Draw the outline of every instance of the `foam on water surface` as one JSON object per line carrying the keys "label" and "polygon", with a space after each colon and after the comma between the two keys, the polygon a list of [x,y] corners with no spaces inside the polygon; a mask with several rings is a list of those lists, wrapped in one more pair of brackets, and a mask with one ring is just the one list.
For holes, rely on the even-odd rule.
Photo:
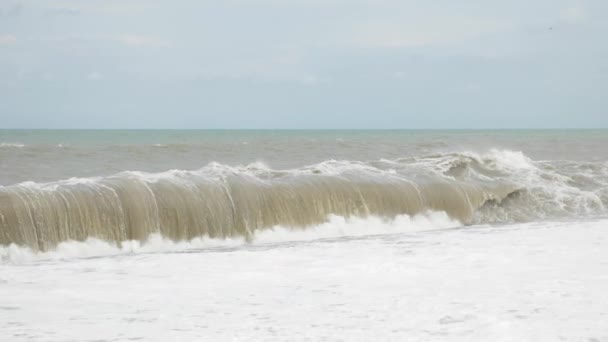
{"label": "foam on water surface", "polygon": [[32,261],[20,264],[0,264],[0,288],[11,295],[0,298],[0,335],[3,341],[128,340],[164,341],[169,340],[211,340],[215,341],[254,340],[400,341],[404,340],[453,341],[602,341],[608,339],[608,330],[604,317],[608,317],[608,220],[594,220],[582,222],[540,222],[496,227],[485,226],[345,238],[282,242],[235,246],[231,248],[173,248],[161,253],[162,248],[152,247],[153,253],[131,253],[106,257]]}
{"label": "foam on water surface", "polygon": [[28,247],[13,244],[8,246],[0,246],[0,263],[18,265],[41,261],[66,260],[77,258],[104,257],[128,254],[174,252],[221,247],[256,246],[271,243],[276,243],[300,241],[312,241],[320,239],[402,233],[438,229],[452,228],[461,226],[460,222],[450,219],[444,212],[429,212],[411,217],[407,215],[400,215],[393,219],[385,219],[377,217],[361,218],[347,218],[331,215],[326,223],[303,229],[296,229],[277,226],[257,232],[248,240],[239,237],[222,239],[215,239],[207,237],[198,237],[188,241],[174,241],[157,234],[152,234],[144,241],[133,240],[120,242],[119,244],[94,238],[89,238],[84,241],[66,241],[59,244],[53,249],[45,252],[35,251]]}

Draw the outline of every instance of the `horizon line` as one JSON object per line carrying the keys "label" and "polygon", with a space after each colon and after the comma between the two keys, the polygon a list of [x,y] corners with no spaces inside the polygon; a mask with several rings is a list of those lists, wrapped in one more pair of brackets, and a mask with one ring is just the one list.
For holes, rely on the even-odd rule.
{"label": "horizon line", "polygon": [[144,131],[158,131],[162,130],[167,131],[248,131],[479,131],[483,130],[504,131],[512,131],[517,130],[521,131],[548,130],[606,130],[608,127],[519,127],[498,128],[494,127],[472,128],[132,128],[128,127],[114,128],[109,128],[105,127],[101,128],[82,127],[76,128],[43,128],[37,127],[33,128],[21,127],[0,127],[0,130],[38,130],[43,131],[60,130],[75,131],[80,130],[105,131],[112,130],[121,131],[119,130]]}

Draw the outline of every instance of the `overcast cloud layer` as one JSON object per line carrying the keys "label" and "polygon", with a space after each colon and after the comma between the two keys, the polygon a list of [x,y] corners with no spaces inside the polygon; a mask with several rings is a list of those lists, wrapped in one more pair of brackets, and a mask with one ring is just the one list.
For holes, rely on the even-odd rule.
{"label": "overcast cloud layer", "polygon": [[513,128],[608,127],[608,0],[467,1],[347,0],[233,0],[217,1],[191,0],[177,1],[139,0],[0,0],[0,127],[33,128]]}

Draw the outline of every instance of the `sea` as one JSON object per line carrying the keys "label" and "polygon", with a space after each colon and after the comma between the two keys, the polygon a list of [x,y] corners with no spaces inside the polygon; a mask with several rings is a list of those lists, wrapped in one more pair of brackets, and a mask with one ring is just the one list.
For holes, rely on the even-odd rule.
{"label": "sea", "polygon": [[608,129],[579,130],[0,130],[0,341],[608,341]]}

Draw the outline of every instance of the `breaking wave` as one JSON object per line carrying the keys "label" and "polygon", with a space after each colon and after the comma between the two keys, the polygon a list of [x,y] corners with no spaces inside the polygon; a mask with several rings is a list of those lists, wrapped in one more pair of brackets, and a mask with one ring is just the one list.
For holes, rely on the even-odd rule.
{"label": "breaking wave", "polygon": [[0,144],[0,148],[21,148],[25,147],[25,145],[20,143],[13,143],[7,142],[3,142],[1,143]]}
{"label": "breaking wave", "polygon": [[310,241],[322,239],[401,233],[460,227],[460,222],[449,218],[444,212],[428,212],[411,217],[407,215],[400,215],[392,219],[387,219],[378,217],[358,218],[346,218],[334,215],[330,215],[327,222],[309,227],[303,230],[287,227],[277,226],[258,231],[248,241],[243,237],[238,237],[222,239],[214,239],[204,236],[194,238],[188,241],[175,241],[164,237],[158,233],[151,234],[143,241],[136,240],[124,241],[118,243],[90,237],[83,241],[65,241],[60,243],[54,248],[48,251],[36,251],[29,247],[18,246],[14,244],[7,246],[0,246],[0,263],[20,264],[39,261],[57,260],[147,253],[179,252],[193,250],[221,248],[229,248],[247,245],[261,246],[278,243],[302,241]]}
{"label": "breaking wave", "polygon": [[157,236],[173,241],[193,241],[199,239],[252,241],[281,226],[292,236],[304,232],[306,236],[319,229],[332,230],[337,216],[346,220],[378,218],[396,220],[401,217],[418,217],[430,212],[442,212],[452,220],[467,224],[540,220],[550,218],[605,215],[605,204],[608,197],[608,166],[604,163],[556,161],[534,161],[518,151],[492,150],[484,154],[467,152],[365,162],[331,160],[298,169],[276,170],[259,163],[235,167],[214,163],[195,171],[173,170],[161,173],[151,173],[128,171],[107,177],[77,178],[48,183],[25,182],[0,188],[0,246],[18,245],[41,251],[47,251],[63,246],[68,241],[103,241],[118,248],[125,248],[127,241],[149,241],[150,237]]}

